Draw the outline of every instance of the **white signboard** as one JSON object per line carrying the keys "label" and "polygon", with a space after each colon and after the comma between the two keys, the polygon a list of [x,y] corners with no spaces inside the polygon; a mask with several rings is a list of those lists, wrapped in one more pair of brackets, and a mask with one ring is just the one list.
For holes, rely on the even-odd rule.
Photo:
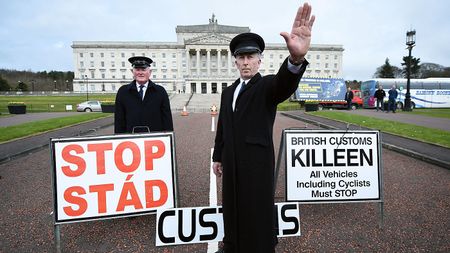
{"label": "white signboard", "polygon": [[[175,245],[221,241],[224,235],[222,206],[211,206],[209,207],[179,208],[166,210],[158,209],[157,214],[156,239],[156,246],[162,246]],[[276,203],[276,214],[278,218],[275,225],[278,229],[278,237],[300,236],[300,218],[298,205],[293,203]]]}
{"label": "white signboard", "polygon": [[125,135],[56,139],[51,140],[53,164],[53,179],[55,223],[66,223],[80,221],[137,215],[153,212],[160,208],[175,208],[176,184],[176,166],[174,156],[174,148],[173,133],[156,133],[154,134]]}
{"label": "white signboard", "polygon": [[381,201],[380,148],[379,131],[338,131],[316,130],[285,130],[286,152],[286,201],[309,202],[358,201]]}

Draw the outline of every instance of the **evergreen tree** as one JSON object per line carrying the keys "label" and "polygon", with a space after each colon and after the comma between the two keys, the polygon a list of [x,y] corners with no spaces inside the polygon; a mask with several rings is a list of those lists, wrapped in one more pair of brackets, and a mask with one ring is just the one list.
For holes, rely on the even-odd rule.
{"label": "evergreen tree", "polygon": [[[411,66],[410,70],[411,70],[410,74],[410,78],[421,78],[420,73],[420,67],[419,62],[420,64],[420,58],[411,57]],[[403,73],[405,78],[407,78],[407,70],[409,58],[409,56],[402,57],[404,62],[400,64],[404,67],[403,68],[402,73]]]}
{"label": "evergreen tree", "polygon": [[19,82],[16,88],[17,91],[28,91],[28,86],[27,84],[23,82]]}
{"label": "evergreen tree", "polygon": [[0,91],[9,91],[11,88],[7,81],[0,76]]}
{"label": "evergreen tree", "polygon": [[389,58],[386,58],[385,63],[385,64],[377,68],[376,72],[374,75],[374,77],[379,78],[394,78],[395,76],[394,70],[395,72],[394,66],[392,66],[389,62]]}

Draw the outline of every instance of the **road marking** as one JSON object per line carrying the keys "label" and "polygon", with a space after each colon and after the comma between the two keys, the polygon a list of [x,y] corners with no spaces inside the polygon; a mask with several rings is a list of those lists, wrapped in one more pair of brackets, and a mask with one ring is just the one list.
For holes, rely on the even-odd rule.
{"label": "road marking", "polygon": [[213,115],[211,118],[211,131],[214,132],[215,130],[215,118]]}
{"label": "road marking", "polygon": [[[209,205],[212,206],[217,206],[217,192],[216,177],[214,173],[213,172],[213,164],[212,157],[214,149],[212,148],[211,147],[210,164],[210,182],[209,201]],[[212,243],[208,243],[207,253],[213,253],[217,251],[218,249],[218,242],[210,242]]]}

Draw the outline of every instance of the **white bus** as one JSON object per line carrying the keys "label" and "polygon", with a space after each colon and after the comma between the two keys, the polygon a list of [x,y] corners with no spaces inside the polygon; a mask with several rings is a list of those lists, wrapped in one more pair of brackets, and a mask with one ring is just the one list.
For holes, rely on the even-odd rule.
{"label": "white bus", "polygon": [[[410,79],[411,108],[450,108],[450,78],[428,78],[426,79]],[[399,94],[397,98],[397,107],[402,110],[405,98],[407,79],[380,78],[378,79],[372,79],[365,81],[361,84],[361,90],[363,102],[363,108],[374,108],[376,105],[376,101],[373,95],[381,84],[386,93],[395,85]]]}

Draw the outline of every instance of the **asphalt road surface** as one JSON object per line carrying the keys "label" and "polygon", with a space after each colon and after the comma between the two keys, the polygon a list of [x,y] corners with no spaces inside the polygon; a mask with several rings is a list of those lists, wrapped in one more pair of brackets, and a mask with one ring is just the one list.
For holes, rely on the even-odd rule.
{"label": "asphalt road surface", "polygon": [[[379,228],[380,217],[379,204],[373,203],[317,204],[300,205],[301,237],[280,238],[276,252],[450,252],[450,171],[388,150],[382,150],[384,206],[384,226]],[[52,212],[53,208],[51,177],[50,152],[47,148],[0,165],[0,252],[51,252],[55,250]],[[126,218],[68,224],[61,225],[61,247],[63,252],[169,252],[180,253],[207,252],[207,244],[196,244],[180,246],[155,247],[155,214],[130,219]],[[174,115],[179,186],[180,207],[209,206],[210,153],[215,133],[211,131],[211,116],[207,114],[191,114],[186,117]],[[282,129],[290,127],[305,127],[303,122],[278,115],[275,128],[275,149],[278,149]],[[276,202],[284,202],[284,174],[282,169],[277,181]],[[114,128],[109,127],[96,132],[101,135],[112,134]],[[218,185],[220,205],[220,179]]]}

